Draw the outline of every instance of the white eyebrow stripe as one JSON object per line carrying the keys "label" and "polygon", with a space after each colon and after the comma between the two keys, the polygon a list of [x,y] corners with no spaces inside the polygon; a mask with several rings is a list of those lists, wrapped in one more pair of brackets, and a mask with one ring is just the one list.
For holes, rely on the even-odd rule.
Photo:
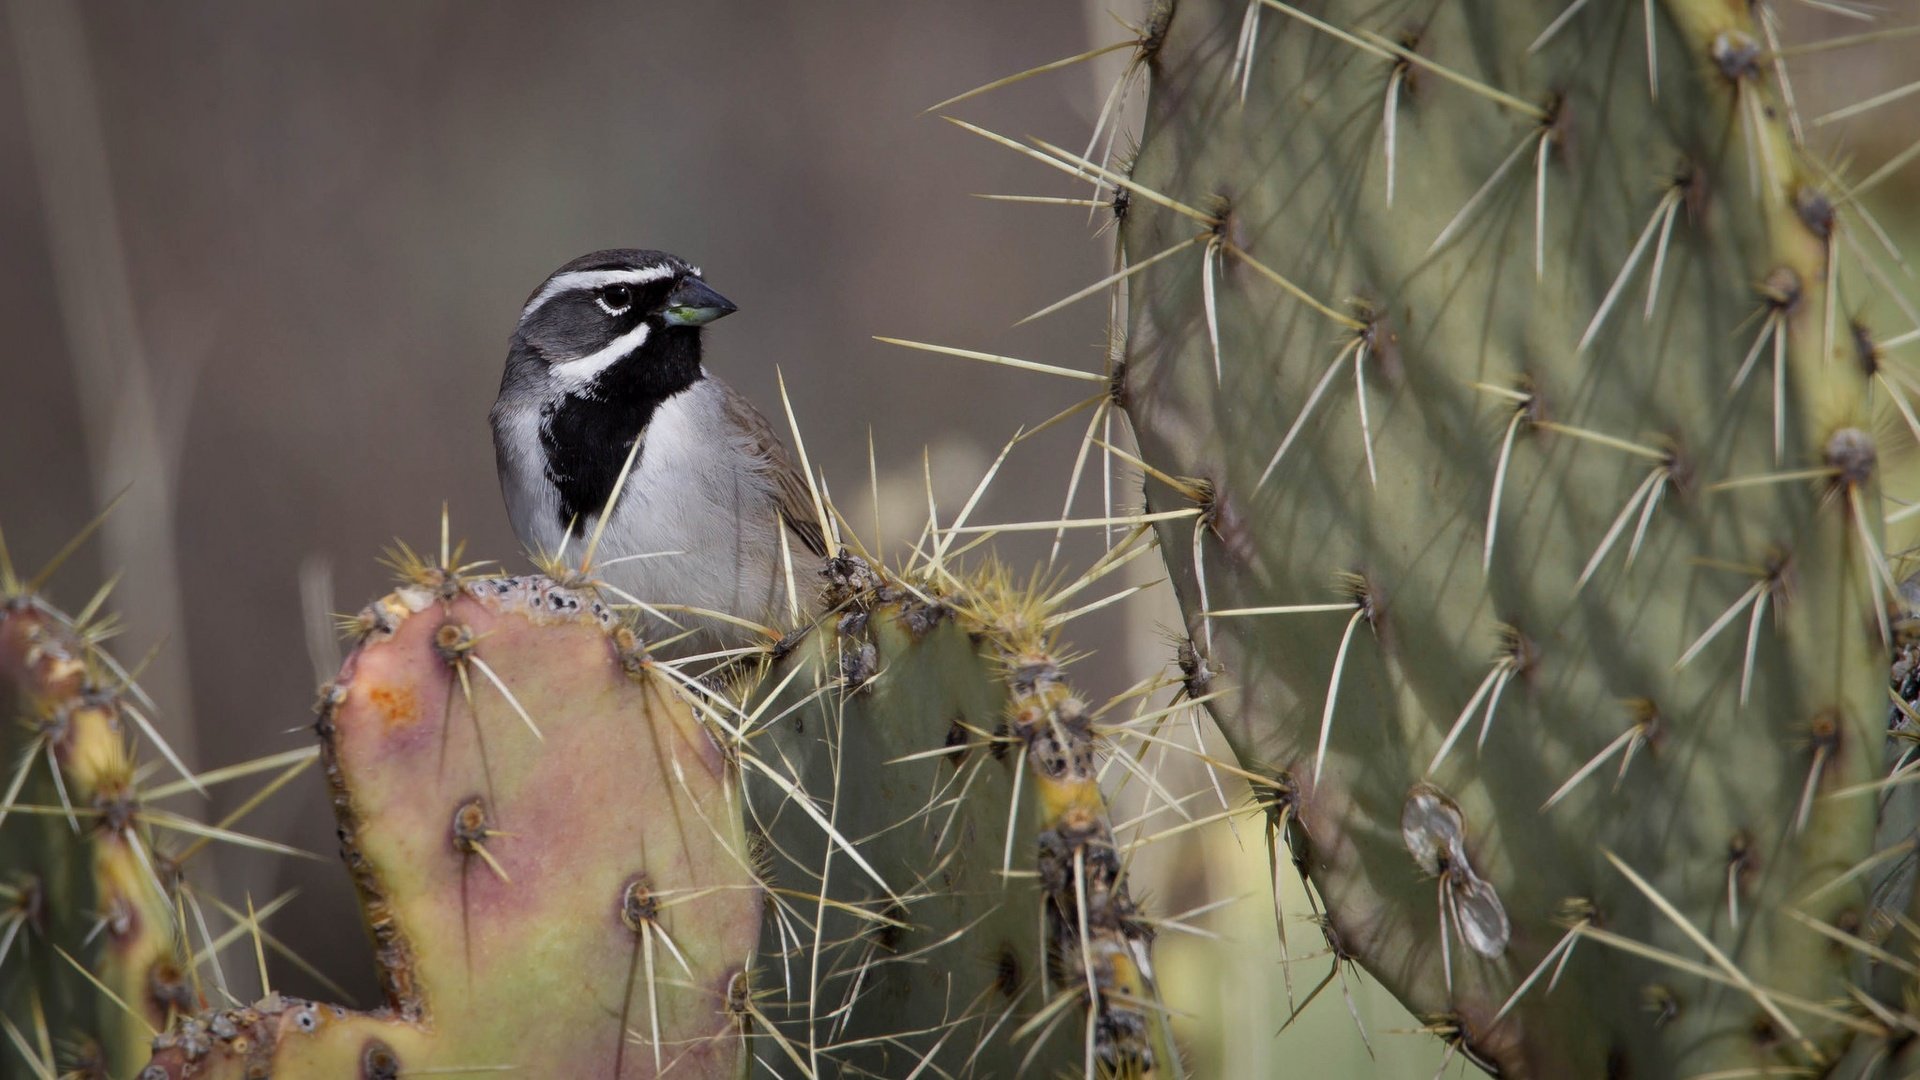
{"label": "white eyebrow stripe", "polygon": [[631,330],[619,336],[595,352],[550,366],[549,374],[556,386],[564,392],[577,393],[587,388],[600,373],[644,343],[651,331],[647,322],[641,322]]}
{"label": "white eyebrow stripe", "polygon": [[556,275],[523,307],[522,321],[556,295],[579,289],[590,289],[612,284],[642,285],[672,277],[678,271],[672,266],[655,266],[635,269],[577,271]]}

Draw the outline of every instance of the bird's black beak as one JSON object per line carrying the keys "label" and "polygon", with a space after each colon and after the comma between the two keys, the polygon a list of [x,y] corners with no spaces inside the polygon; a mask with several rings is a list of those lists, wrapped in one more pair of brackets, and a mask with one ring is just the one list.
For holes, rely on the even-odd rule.
{"label": "bird's black beak", "polygon": [[697,277],[688,275],[682,277],[667,297],[663,309],[665,323],[670,326],[699,326],[709,323],[737,310],[737,306],[715,291]]}

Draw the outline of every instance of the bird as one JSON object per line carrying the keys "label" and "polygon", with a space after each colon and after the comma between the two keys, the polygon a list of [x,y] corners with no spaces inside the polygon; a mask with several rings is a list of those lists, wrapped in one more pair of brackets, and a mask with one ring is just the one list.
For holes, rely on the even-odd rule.
{"label": "bird", "polygon": [[[499,393],[490,413],[499,479],[511,526],[526,549],[551,561],[583,552],[587,537],[600,533],[589,571],[621,600],[643,604],[642,636],[667,658],[746,647],[757,635],[739,622],[765,627],[780,622],[789,604],[789,581],[809,581],[828,552],[812,490],[765,418],[742,394],[706,369],[702,340],[706,327],[738,309],[706,282],[700,268],[664,251],[622,248],[591,252],[558,267],[529,295],[511,336]],[[664,611],[675,604],[729,618]]]}

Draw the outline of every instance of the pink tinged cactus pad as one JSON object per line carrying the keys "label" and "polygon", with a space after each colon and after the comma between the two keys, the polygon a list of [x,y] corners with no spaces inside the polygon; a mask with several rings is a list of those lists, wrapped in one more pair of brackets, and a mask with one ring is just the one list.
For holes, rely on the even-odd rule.
{"label": "pink tinged cactus pad", "polygon": [[343,849],[374,939],[386,1002],[367,1014],[278,997],[179,1026],[161,1039],[147,1077],[251,1075],[244,1070],[266,1064],[278,1076],[394,1076],[426,1070],[512,1068],[524,1075],[635,1078],[740,1076],[746,1065],[745,1039],[732,1002],[760,933],[762,896],[750,870],[730,765],[672,683],[652,670],[614,615],[590,598],[537,578],[506,578],[395,592],[363,614],[364,639],[325,694],[318,726]]}

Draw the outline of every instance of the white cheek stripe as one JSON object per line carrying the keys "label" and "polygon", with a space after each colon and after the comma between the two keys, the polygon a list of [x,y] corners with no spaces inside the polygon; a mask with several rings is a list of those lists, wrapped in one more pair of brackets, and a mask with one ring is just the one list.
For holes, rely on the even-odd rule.
{"label": "white cheek stripe", "polygon": [[649,324],[642,322],[595,352],[550,366],[549,374],[555,386],[564,392],[576,393],[588,387],[600,373],[644,343],[650,332]]}
{"label": "white cheek stripe", "polygon": [[578,271],[558,275],[548,281],[523,309],[522,320],[555,296],[568,291],[597,288],[613,284],[642,285],[672,277],[677,271],[668,265],[634,269]]}

